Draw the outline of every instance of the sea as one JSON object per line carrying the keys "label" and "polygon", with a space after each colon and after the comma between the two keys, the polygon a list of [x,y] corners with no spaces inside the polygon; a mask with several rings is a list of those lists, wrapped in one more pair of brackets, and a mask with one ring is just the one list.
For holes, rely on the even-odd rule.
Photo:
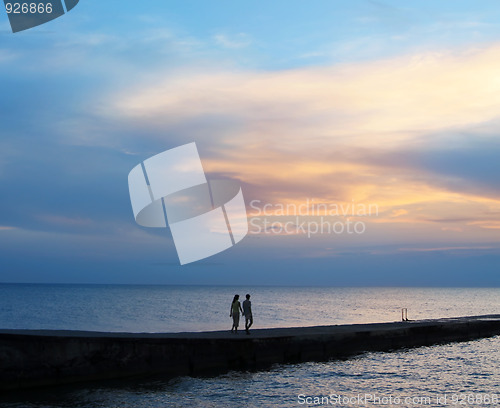
{"label": "sea", "polygon": [[[348,359],[296,364],[276,365],[267,370],[229,373],[207,378],[180,377],[175,379],[150,378],[100,382],[0,394],[0,407],[33,408],[79,407],[83,408],[228,407],[381,407],[500,407],[500,336],[472,341],[399,350],[391,352],[369,352]],[[217,330],[230,330],[232,321],[229,316],[230,303],[236,293],[242,300],[248,292],[251,296],[255,328],[289,327],[401,321],[401,309],[407,309],[409,319],[416,320],[490,314],[500,314],[500,288],[384,288],[180,286],[0,284],[0,329],[55,329],[123,332],[183,332]]]}

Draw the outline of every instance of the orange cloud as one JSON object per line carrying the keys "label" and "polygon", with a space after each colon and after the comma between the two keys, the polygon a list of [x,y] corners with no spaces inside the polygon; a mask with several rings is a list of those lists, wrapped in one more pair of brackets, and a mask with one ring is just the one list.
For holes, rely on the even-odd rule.
{"label": "orange cloud", "polygon": [[147,121],[149,125],[163,127],[205,116],[228,117],[241,121],[245,124],[228,143],[245,146],[261,142],[280,151],[294,150],[298,148],[317,149],[334,144],[369,147],[392,146],[413,141],[424,133],[453,129],[486,121],[497,117],[500,104],[500,84],[497,67],[500,63],[500,45],[495,45],[463,51],[413,55],[379,61],[270,72],[214,72],[202,73],[190,71],[160,80],[156,77],[153,85],[143,84],[113,97],[107,111],[134,120]]}
{"label": "orange cloud", "polygon": [[185,138],[205,136],[203,142],[210,154],[202,159],[206,171],[240,179],[247,184],[246,196],[276,203],[299,203],[311,197],[330,203],[344,204],[353,201],[379,205],[380,214],[370,222],[388,230],[396,224],[423,227],[430,238],[436,233],[465,235],[476,241],[486,238],[497,243],[500,238],[484,231],[498,229],[500,224],[500,197],[486,197],[481,194],[446,186],[460,185],[460,181],[400,162],[376,162],[367,159],[384,151],[412,150],[442,140],[441,145],[448,145],[454,132],[488,123],[500,115],[500,81],[497,68],[500,64],[500,43],[461,51],[404,56],[386,60],[269,72],[230,71],[204,72],[188,71],[130,89],[113,96],[103,112],[108,116],[164,134],[181,129]]}

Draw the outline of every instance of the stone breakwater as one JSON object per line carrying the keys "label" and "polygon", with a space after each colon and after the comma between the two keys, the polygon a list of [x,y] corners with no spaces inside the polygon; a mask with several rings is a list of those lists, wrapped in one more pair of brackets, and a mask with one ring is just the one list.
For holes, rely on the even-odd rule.
{"label": "stone breakwater", "polygon": [[479,316],[402,322],[251,330],[251,335],[245,335],[244,330],[237,335],[225,332],[167,333],[125,333],[37,330],[0,330],[0,390],[10,390],[41,386],[47,386],[79,382],[161,374],[166,377],[207,375],[218,374],[232,370],[247,370],[264,369],[276,363],[292,363],[343,358],[369,351],[384,351],[458,341],[464,341],[500,335],[500,315]]}

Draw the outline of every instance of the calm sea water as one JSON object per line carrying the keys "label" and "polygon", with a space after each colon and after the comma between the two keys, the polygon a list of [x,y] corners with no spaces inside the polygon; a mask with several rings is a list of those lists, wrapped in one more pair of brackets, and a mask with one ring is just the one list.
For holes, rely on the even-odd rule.
{"label": "calm sea water", "polygon": [[[419,348],[388,353],[367,353],[350,360],[275,366],[271,370],[255,372],[233,372],[213,378],[189,378],[122,381],[41,390],[15,395],[0,396],[0,406],[20,408],[29,407],[80,407],[84,408],[107,407],[291,407],[314,406],[363,407],[391,406],[410,407],[440,407],[445,406],[498,407],[500,394],[500,337],[475,341]],[[252,287],[246,288],[210,287],[53,285],[0,285],[0,328],[109,330],[114,331],[151,332],[230,329],[229,306],[234,293],[251,293],[256,327],[274,327],[390,321],[399,320],[401,307],[408,308],[410,319],[420,319],[494,313],[500,313],[500,290],[495,289],[319,288]]]}
{"label": "calm sea water", "polygon": [[232,321],[229,316],[230,303],[237,292],[242,300],[247,292],[251,294],[255,328],[285,327],[397,321],[401,319],[401,308],[408,308],[409,319],[422,319],[500,313],[500,289],[386,288],[337,288],[178,286],[72,285],[22,285],[0,284],[0,328],[94,330],[92,331],[165,332],[198,331],[230,329]]}

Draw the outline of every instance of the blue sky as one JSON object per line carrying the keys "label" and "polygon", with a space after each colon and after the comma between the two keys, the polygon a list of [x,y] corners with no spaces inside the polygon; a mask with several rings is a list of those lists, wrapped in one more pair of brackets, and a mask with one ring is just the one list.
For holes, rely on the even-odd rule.
{"label": "blue sky", "polygon": [[[11,34],[6,13],[0,14],[0,282],[164,283],[229,284],[499,286],[500,253],[499,115],[500,5],[495,1],[314,1],[232,2],[181,1],[84,1],[63,17],[25,32]],[[136,164],[157,153],[195,140],[208,175],[240,180],[247,202],[299,204],[310,198],[326,203],[377,203],[381,213],[366,220],[366,233],[357,236],[252,234],[232,249],[195,264],[180,267],[169,231],[143,228],[135,224],[128,195],[127,174]]]}

